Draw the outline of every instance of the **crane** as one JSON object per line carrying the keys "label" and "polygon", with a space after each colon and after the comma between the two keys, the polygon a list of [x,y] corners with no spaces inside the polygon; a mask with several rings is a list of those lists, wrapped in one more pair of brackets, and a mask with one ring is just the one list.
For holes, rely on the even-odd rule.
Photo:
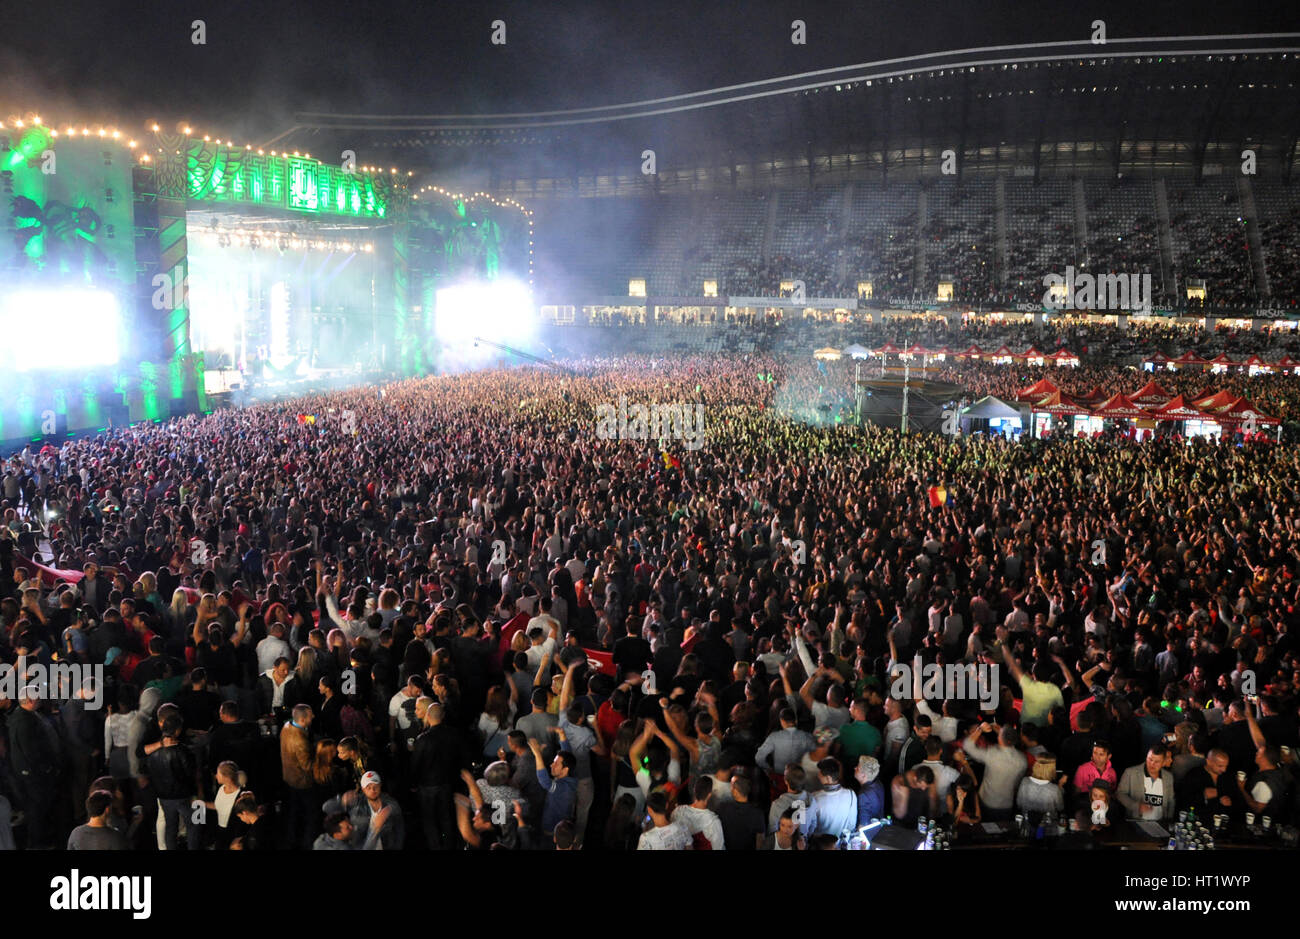
{"label": "crane", "polygon": [[475,337],[473,341],[476,346],[481,343],[503,351],[521,358],[561,372],[567,375],[576,375],[575,371],[567,367],[558,364],[551,360],[535,355],[480,337]]}

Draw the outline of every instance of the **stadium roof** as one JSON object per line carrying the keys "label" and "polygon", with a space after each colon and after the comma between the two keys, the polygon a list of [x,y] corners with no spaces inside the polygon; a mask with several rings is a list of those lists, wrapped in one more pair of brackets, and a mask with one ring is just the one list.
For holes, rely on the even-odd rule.
{"label": "stadium roof", "polygon": [[325,149],[331,141],[360,138],[364,148],[401,162],[446,171],[470,164],[490,166],[494,181],[595,173],[638,174],[644,150],[655,149],[659,167],[755,165],[775,161],[796,161],[812,175],[846,161],[889,170],[937,171],[944,149],[960,154],[960,172],[1015,169],[1047,173],[1072,172],[1082,167],[1120,172],[1177,169],[1199,171],[1207,164],[1239,162],[1241,149],[1252,148],[1263,168],[1281,172],[1295,162],[1300,112],[1300,33],[1112,42],[1100,47],[1084,42],[975,47],[861,64],[621,104],[549,111],[414,115],[299,113],[276,144]]}

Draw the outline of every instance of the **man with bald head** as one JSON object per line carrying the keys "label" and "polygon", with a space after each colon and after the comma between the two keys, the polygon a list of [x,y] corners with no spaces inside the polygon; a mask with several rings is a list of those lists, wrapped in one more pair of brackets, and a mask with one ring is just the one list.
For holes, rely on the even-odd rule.
{"label": "man with bald head", "polygon": [[448,850],[455,847],[456,829],[453,789],[463,770],[469,766],[459,732],[444,719],[444,708],[434,700],[427,703],[424,717],[424,729],[416,739],[412,759],[411,776],[419,792],[421,818],[427,846],[431,850]]}
{"label": "man with bald head", "polygon": [[1226,750],[1215,748],[1208,752],[1204,764],[1189,771],[1178,787],[1178,809],[1194,809],[1199,817],[1210,818],[1219,813],[1237,817],[1244,809],[1241,793],[1230,770],[1230,756]]}

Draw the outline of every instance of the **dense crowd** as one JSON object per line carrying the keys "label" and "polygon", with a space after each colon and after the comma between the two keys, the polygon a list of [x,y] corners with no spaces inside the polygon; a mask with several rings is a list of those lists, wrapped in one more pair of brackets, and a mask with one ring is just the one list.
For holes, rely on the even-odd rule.
{"label": "dense crowd", "polygon": [[[690,326],[690,330],[673,330],[671,337],[678,351],[687,352],[716,338],[730,351],[767,352],[793,358],[825,346],[842,349],[854,342],[874,351],[889,342],[901,350],[918,344],[930,350],[964,351],[973,343],[989,354],[1005,345],[1016,354],[1034,348],[1046,356],[1064,348],[1090,363],[1139,365],[1146,357],[1159,353],[1172,360],[1189,351],[1207,361],[1224,353],[1238,363],[1253,354],[1272,364],[1287,355],[1300,360],[1300,336],[1295,329],[1270,325],[1258,330],[1240,327],[1234,322],[1216,322],[1212,330],[1205,330],[1203,321],[1171,319],[1131,319],[1124,327],[1078,315],[1055,315],[1038,324],[1019,316],[968,316],[951,323],[942,315],[881,317],[852,314],[793,315],[788,311],[730,314],[720,308],[708,308],[671,319],[671,327]],[[644,350],[647,337],[635,329],[621,331],[624,327],[645,325],[644,314],[635,319],[619,314],[593,314],[582,319],[582,325],[611,326],[611,332],[598,338],[601,347],[631,353]],[[574,330],[568,325],[551,327],[545,335],[547,347],[584,354],[590,339],[584,336],[574,338]],[[1188,374],[1200,374],[1202,366],[1193,366]]]}
{"label": "dense crowd", "polygon": [[[1216,205],[1197,187],[1166,178],[1170,215],[1161,223],[1152,180],[1128,179],[1094,189],[1077,215],[1070,195],[1009,208],[1000,223],[991,180],[965,180],[961,194],[931,201],[923,222],[917,208],[920,191],[915,183],[895,183],[854,208],[847,228],[835,212],[813,211],[793,193],[762,192],[747,224],[737,224],[733,214],[706,203],[693,216],[692,229],[682,232],[681,211],[649,209],[636,229],[670,234],[686,246],[680,251],[647,258],[634,237],[614,238],[603,244],[569,243],[562,237],[543,242],[542,254],[557,251],[550,266],[564,273],[588,263],[593,249],[605,254],[608,270],[636,270],[669,295],[698,295],[702,281],[717,280],[721,295],[777,296],[781,282],[802,280],[810,297],[855,297],[857,283],[871,280],[876,297],[908,303],[934,303],[942,277],[951,277],[956,303],[987,308],[1042,303],[1045,274],[1063,272],[1067,266],[1093,274],[1150,274],[1152,305],[1190,313],[1247,313],[1261,306],[1295,309],[1300,238],[1289,198],[1257,202],[1259,264],[1252,260],[1245,214],[1234,193],[1222,193]],[[557,293],[575,285],[559,273],[544,282]],[[817,196],[836,206],[839,193],[834,185],[815,189]],[[769,198],[780,198],[768,235],[763,233]],[[1186,294],[1192,281],[1204,282],[1207,296],[1195,300]],[[575,223],[568,206],[562,221],[551,222],[558,231]]]}
{"label": "dense crowd", "polygon": [[[1296,624],[1300,609],[1300,451],[1261,444],[1093,439],[1006,442],[788,422],[774,405],[788,382],[827,382],[825,374],[769,358],[623,356],[574,362],[571,375],[540,367],[420,379],[137,427],[16,454],[5,466],[0,544],[0,654],[8,664],[103,666],[102,674],[60,694],[26,674],[12,694],[0,683],[0,846],[174,849],[824,849],[883,816],[910,827],[927,816],[973,838],[983,823],[1055,815],[1100,838],[1134,821],[1169,820],[1178,812],[1269,819],[1276,830],[1296,819]],[[706,444],[690,450],[673,427],[597,432],[597,407],[701,403]],[[903,678],[933,664],[997,670],[991,699]]]}

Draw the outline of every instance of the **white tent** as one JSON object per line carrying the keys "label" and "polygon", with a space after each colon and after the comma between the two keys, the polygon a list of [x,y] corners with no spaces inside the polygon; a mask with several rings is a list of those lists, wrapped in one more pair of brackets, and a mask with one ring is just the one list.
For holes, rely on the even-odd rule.
{"label": "white tent", "polygon": [[825,347],[821,349],[815,350],[813,354],[815,359],[826,360],[837,360],[842,357],[840,351],[832,347]]}
{"label": "white tent", "polygon": [[869,357],[870,351],[865,347],[859,344],[854,343],[841,350],[842,355],[855,359],[865,359]]}
{"label": "white tent", "polygon": [[963,409],[961,413],[963,417],[978,419],[1005,419],[1018,418],[1022,416],[1020,410],[996,397],[990,395],[982,398]]}

